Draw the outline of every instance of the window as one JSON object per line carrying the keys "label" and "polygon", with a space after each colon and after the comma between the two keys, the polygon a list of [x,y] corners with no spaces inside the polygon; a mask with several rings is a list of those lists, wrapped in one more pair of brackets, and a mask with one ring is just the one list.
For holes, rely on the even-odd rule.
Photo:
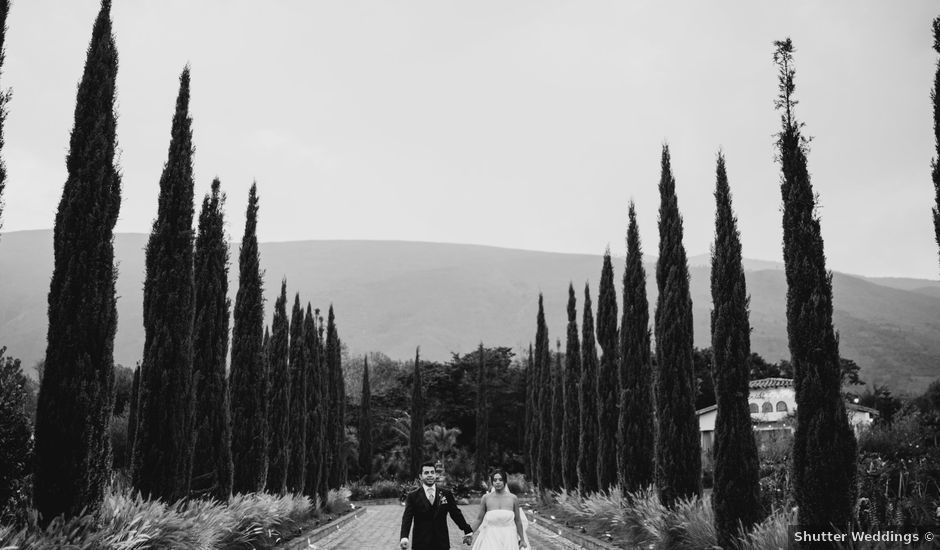
{"label": "window", "polygon": [[759,411],[758,405],[755,403],[750,403],[749,408],[750,408],[750,412],[754,414],[758,413]]}
{"label": "window", "polygon": [[776,411],[779,412],[788,412],[788,408],[785,402],[781,401],[778,401],[776,405]]}
{"label": "window", "polygon": [[769,402],[764,402],[762,406],[762,413],[769,413],[773,412],[773,405]]}

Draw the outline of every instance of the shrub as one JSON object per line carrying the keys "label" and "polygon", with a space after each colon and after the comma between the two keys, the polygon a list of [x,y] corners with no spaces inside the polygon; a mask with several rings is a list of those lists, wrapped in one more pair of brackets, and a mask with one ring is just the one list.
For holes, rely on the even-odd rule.
{"label": "shrub", "polygon": [[213,501],[195,500],[169,505],[156,501],[150,501],[124,491],[112,491],[105,495],[99,518],[89,514],[64,521],[60,518],[52,521],[46,529],[39,529],[34,519],[28,527],[18,531],[8,527],[0,527],[0,548],[28,549],[74,548],[84,550],[145,550],[268,549],[297,534],[299,526],[309,518],[314,507],[305,496],[291,496],[279,497],[261,493],[235,496],[226,504]]}
{"label": "shrub", "polygon": [[334,490],[330,490],[327,497],[326,510],[331,514],[340,514],[349,511],[352,507],[350,501],[351,492],[350,489],[344,486]]}

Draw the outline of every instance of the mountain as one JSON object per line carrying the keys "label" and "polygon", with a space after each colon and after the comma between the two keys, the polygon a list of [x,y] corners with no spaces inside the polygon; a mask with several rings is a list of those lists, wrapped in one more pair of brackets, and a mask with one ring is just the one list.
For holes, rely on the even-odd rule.
{"label": "mountain", "polygon": [[[340,333],[352,356],[377,350],[397,359],[410,359],[419,344],[426,360],[446,360],[453,353],[472,352],[478,344],[510,346],[520,354],[534,338],[538,293],[543,291],[550,339],[564,338],[568,282],[573,280],[581,307],[584,283],[589,280],[595,301],[602,260],[600,255],[563,254],[455,244],[387,241],[306,241],[260,244],[269,322],[280,279],[286,275],[289,293],[300,292],[301,298],[324,311],[333,303]],[[940,375],[940,296],[931,293],[940,283],[924,280],[886,280],[834,273],[835,324],[841,335],[841,354],[859,363],[863,381],[887,385],[896,393],[917,394]],[[52,231],[7,232],[0,239],[0,344],[30,367],[43,357],[45,348],[47,296],[52,266]],[[115,362],[133,367],[140,358],[143,345],[142,296],[146,234],[120,234],[115,236],[115,252],[120,266],[117,284],[119,324],[115,345]],[[780,263],[746,260],[748,290],[751,296],[752,349],[771,361],[788,358],[785,312],[786,283]],[[708,347],[710,308],[708,255],[690,257],[696,346]],[[649,302],[655,304],[655,269],[651,262],[647,266]],[[230,297],[237,291],[237,265],[230,267]],[[622,278],[623,258],[615,260],[615,278]],[[232,262],[237,262],[238,243],[231,249]]]}

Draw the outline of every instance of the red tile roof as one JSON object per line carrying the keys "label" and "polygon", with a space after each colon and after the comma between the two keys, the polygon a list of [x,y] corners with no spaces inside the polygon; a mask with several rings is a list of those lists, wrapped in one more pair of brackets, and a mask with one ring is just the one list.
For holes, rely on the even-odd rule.
{"label": "red tile roof", "polygon": [[790,378],[763,378],[765,379],[751,380],[749,384],[749,389],[758,389],[775,388],[792,387],[794,381]]}

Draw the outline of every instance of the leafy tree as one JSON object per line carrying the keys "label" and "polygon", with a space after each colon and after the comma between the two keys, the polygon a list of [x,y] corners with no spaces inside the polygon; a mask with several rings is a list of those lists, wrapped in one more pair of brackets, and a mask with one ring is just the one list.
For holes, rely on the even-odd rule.
{"label": "leafy tree", "polygon": [[190,73],[187,66],[180,75],[180,86],[172,126],[168,157],[161,177],[158,211],[146,250],[146,278],[144,284],[144,318],[145,337],[137,417],[135,453],[133,460],[133,486],[144,495],[173,502],[188,495],[192,468],[192,429],[194,400],[193,379],[193,324],[194,320],[193,241],[193,166],[192,121],[189,115]]}
{"label": "leafy tree", "polygon": [[678,499],[701,495],[701,461],[700,436],[695,407],[695,391],[693,375],[693,322],[686,252],[682,243],[683,233],[682,220],[679,212],[668,146],[663,145],[661,162],[659,230],[660,238],[656,277],[658,289],[657,306],[655,314],[656,356],[658,371],[654,379],[654,389],[657,417],[657,433],[655,449],[656,482],[661,502],[666,506],[672,507]]}
{"label": "leafy tree", "polygon": [[538,465],[536,482],[539,486],[546,489],[554,488],[555,484],[553,479],[552,458],[554,451],[551,437],[554,421],[552,417],[552,380],[551,353],[547,325],[545,321],[542,295],[540,292],[537,319],[537,327],[535,347],[535,370],[539,373],[538,386],[538,417]]}
{"label": "leafy tree", "polygon": [[732,209],[730,192],[723,154],[718,154],[716,174],[716,233],[712,256],[711,285],[712,300],[711,331],[717,401],[714,453],[714,487],[712,498],[718,542],[723,547],[731,547],[740,535],[761,519],[761,513],[758,454],[752,428],[748,400],[750,341],[749,305],[737,221]]}
{"label": "leafy tree", "polygon": [[631,492],[647,487],[654,481],[654,412],[652,386],[652,371],[648,300],[646,290],[646,275],[642,260],[642,252],[634,203],[629,204],[629,220],[627,236],[627,255],[623,281],[623,314],[621,326],[620,410],[618,448],[619,469],[624,489]]}
{"label": "leafy tree", "polygon": [[776,41],[774,59],[779,68],[779,95],[775,105],[781,110],[782,131],[778,135],[779,162],[782,168],[784,259],[787,284],[787,316],[788,338],[794,373],[797,419],[793,448],[792,482],[800,524],[846,527],[852,518],[856,472],[856,444],[841,397],[840,362],[837,337],[832,324],[832,299],[831,274],[827,271],[819,220],[815,211],[815,198],[807,166],[806,141],[802,134],[802,124],[795,119],[793,51],[792,41]]}
{"label": "leafy tree", "polygon": [[137,421],[137,413],[139,392],[140,376],[140,366],[139,362],[134,371],[129,405],[128,424],[128,433],[127,437],[128,453],[129,457],[133,457],[133,449],[135,441]]}
{"label": "leafy tree", "polygon": [[[931,93],[931,97],[933,104],[933,112],[936,156],[932,161],[932,179],[935,190],[935,206],[933,209],[933,215],[935,231],[935,238],[938,245],[940,245],[940,97],[938,97],[938,90],[940,90],[940,62],[938,60],[934,78],[934,85]],[[940,54],[940,16],[933,20],[932,25],[934,40],[934,50]],[[0,58],[0,63],[2,63],[2,58]],[[0,141],[0,146],[2,146],[2,141]]]}
{"label": "leafy tree", "polygon": [[268,385],[263,345],[264,331],[263,289],[256,232],[258,207],[257,185],[253,184],[249,193],[245,230],[239,254],[239,287],[236,295],[233,319],[230,399],[232,426],[233,492],[244,493],[260,491],[264,489],[267,472],[267,435]]}
{"label": "leafy tree", "polygon": [[620,390],[618,377],[620,360],[619,355],[618,317],[616,296],[610,252],[608,248],[604,255],[598,302],[597,325],[597,338],[602,350],[597,387],[598,419],[598,481],[601,490],[606,491],[618,481],[616,446],[619,416],[618,411],[618,402]]}
{"label": "leafy tree", "polygon": [[28,379],[23,373],[20,360],[5,356],[6,347],[0,349],[0,524],[7,524],[22,521],[28,504],[27,476],[31,468],[33,447],[32,434],[32,423],[28,406]]}
{"label": "leafy tree", "polygon": [[573,284],[569,283],[567,311],[568,315],[566,350],[565,357],[564,380],[563,434],[560,449],[560,453],[563,466],[561,476],[561,486],[568,490],[575,490],[578,486],[577,464],[580,422],[579,389],[579,381],[581,373],[581,349],[578,332],[576,302]]}
{"label": "leafy tree", "polygon": [[890,390],[887,386],[880,386],[874,383],[873,388],[868,389],[859,398],[860,405],[876,409],[879,413],[879,417],[876,421],[883,424],[891,425],[895,415],[902,407],[901,400],[893,396]]}
{"label": "leafy tree", "polygon": [[416,355],[414,365],[414,376],[412,384],[411,417],[410,442],[410,472],[413,477],[419,475],[419,469],[420,465],[423,461],[423,454],[422,447],[424,435],[425,411],[425,402],[422,385],[420,362],[420,346],[416,350]]}
{"label": "leafy tree", "polygon": [[229,251],[224,229],[224,212],[225,194],[220,191],[220,180],[216,178],[212,181],[211,192],[204,197],[200,211],[195,249],[194,277],[195,283],[195,316],[193,338],[193,365],[196,396],[196,410],[194,428],[195,443],[193,461],[192,490],[224,502],[231,496],[233,469],[231,446],[232,433],[226,365],[229,345],[229,323],[231,304],[228,294],[228,277]]}
{"label": "leafy tree", "polygon": [[307,403],[308,369],[305,355],[304,312],[300,302],[299,294],[295,294],[290,325],[290,345],[289,356],[290,378],[289,450],[290,452],[287,482],[287,490],[293,494],[301,494],[305,487],[306,476],[307,426]]}
{"label": "leafy tree", "polygon": [[372,480],[372,456],[373,452],[372,437],[372,425],[371,394],[368,363],[368,358],[366,355],[364,362],[362,381],[359,426],[359,464],[361,472],[364,476],[367,482]]}
{"label": "leafy tree", "polygon": [[864,385],[865,383],[859,376],[860,366],[855,361],[846,358],[840,357],[839,361],[840,371],[840,381],[841,385]]}
{"label": "leafy tree", "polygon": [[598,415],[597,390],[598,379],[597,375],[598,363],[594,330],[594,320],[589,288],[586,282],[585,287],[585,302],[582,323],[582,352],[579,400],[580,418],[580,435],[577,467],[580,490],[584,493],[593,493],[599,490],[597,463]]}
{"label": "leafy tree", "polygon": [[488,436],[489,421],[488,416],[489,405],[488,398],[488,387],[490,382],[487,370],[487,364],[482,341],[478,349],[477,397],[475,442],[476,444],[474,477],[478,485],[486,475],[486,469],[489,461]]}
{"label": "leafy tree", "polygon": [[700,349],[698,348],[693,348],[693,378],[695,386],[695,409],[698,410],[717,404],[715,385],[713,374],[713,354],[711,348]]}
{"label": "leafy tree", "polygon": [[114,368],[114,390],[115,396],[113,412],[113,416],[127,415],[131,396],[132,388],[133,384],[134,370],[133,370],[117,363]]}
{"label": "leafy tree", "polygon": [[63,514],[69,517],[98,509],[111,473],[111,455],[108,426],[113,408],[113,341],[117,324],[113,232],[120,208],[120,176],[115,165],[116,133],[115,97],[116,91],[117,54],[111,29],[110,0],[103,0],[94,27],[78,92],[66,166],[67,176],[54,225],[54,264],[48,299],[48,325],[45,371],[40,388],[35,433],[34,505],[44,524]]}
{"label": "leafy tree", "polygon": [[269,402],[268,425],[269,442],[268,455],[269,464],[265,490],[273,494],[285,494],[287,490],[287,480],[290,456],[290,419],[291,375],[289,367],[289,321],[286,308],[287,299],[286,290],[286,279],[282,279],[281,292],[275,304],[271,332],[269,355],[270,360],[268,377],[269,383]]}

